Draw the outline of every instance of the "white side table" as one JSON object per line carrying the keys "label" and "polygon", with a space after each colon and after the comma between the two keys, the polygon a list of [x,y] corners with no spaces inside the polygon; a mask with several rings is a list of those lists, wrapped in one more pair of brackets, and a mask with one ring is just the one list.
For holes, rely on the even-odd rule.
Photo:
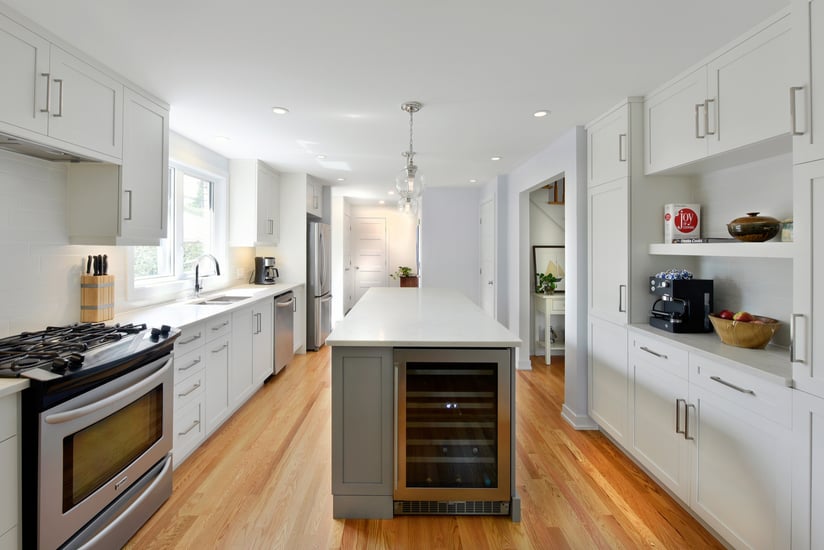
{"label": "white side table", "polygon": [[562,335],[558,335],[553,343],[551,336],[552,316],[563,316],[565,313],[565,297],[563,293],[551,294],[546,294],[534,293],[534,299],[536,312],[542,312],[544,316],[544,330],[536,334],[537,340],[537,344],[545,349],[545,364],[551,364],[551,351],[565,350],[565,343]]}

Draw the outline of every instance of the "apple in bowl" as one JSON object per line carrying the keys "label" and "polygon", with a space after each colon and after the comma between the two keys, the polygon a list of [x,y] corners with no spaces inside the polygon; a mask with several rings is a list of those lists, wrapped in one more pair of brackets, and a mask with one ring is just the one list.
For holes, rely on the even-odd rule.
{"label": "apple in bowl", "polygon": [[723,309],[716,315],[719,317],[723,319],[725,319],[732,320],[734,316],[733,312],[727,309]]}
{"label": "apple in bowl", "polygon": [[752,322],[754,319],[753,315],[746,311],[739,311],[734,314],[732,318],[736,321],[743,322]]}

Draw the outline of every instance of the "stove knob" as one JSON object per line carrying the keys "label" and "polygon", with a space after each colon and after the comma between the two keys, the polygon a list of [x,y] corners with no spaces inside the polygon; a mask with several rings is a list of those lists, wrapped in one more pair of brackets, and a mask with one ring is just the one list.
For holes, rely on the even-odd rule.
{"label": "stove knob", "polygon": [[169,335],[171,328],[169,325],[162,325],[160,329],[160,334],[166,339]]}
{"label": "stove knob", "polygon": [[150,338],[153,342],[157,342],[161,333],[161,330],[157,328],[152,328],[151,330],[151,334]]}
{"label": "stove knob", "polygon": [[61,357],[55,357],[52,361],[51,371],[56,373],[61,374],[65,373],[68,367],[68,361]]}
{"label": "stove knob", "polygon": [[84,355],[77,353],[73,353],[68,356],[68,368],[73,371],[81,368],[84,361]]}

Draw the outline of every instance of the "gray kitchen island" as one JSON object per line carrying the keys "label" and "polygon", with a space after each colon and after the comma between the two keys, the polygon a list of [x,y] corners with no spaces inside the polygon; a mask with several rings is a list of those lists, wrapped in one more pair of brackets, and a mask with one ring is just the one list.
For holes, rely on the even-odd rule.
{"label": "gray kitchen island", "polygon": [[520,521],[520,503],[515,484],[515,350],[521,341],[461,293],[439,288],[371,288],[343,320],[339,321],[326,342],[332,349],[332,475],[333,515],[337,518],[363,518],[384,519],[403,514],[442,515],[509,515],[513,521]]}

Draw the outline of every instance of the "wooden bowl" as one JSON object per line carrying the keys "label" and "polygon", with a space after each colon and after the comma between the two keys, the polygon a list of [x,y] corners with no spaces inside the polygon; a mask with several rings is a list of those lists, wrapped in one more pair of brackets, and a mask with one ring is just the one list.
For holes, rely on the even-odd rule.
{"label": "wooden bowl", "polygon": [[738,347],[754,349],[763,349],[770,341],[780,325],[779,321],[766,317],[753,315],[754,320],[759,322],[747,322],[724,319],[711,314],[709,318],[716,332],[723,343]]}

